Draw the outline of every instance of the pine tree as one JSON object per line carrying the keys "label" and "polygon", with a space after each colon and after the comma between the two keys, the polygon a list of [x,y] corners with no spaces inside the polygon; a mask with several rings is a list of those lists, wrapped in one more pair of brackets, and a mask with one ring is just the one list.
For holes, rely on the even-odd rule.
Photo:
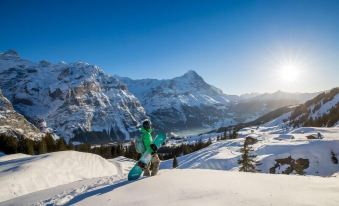
{"label": "pine tree", "polygon": [[83,152],[90,152],[91,148],[90,144],[86,143],[82,143],[84,144],[80,144],[77,148],[79,148],[76,150]]}
{"label": "pine tree", "polygon": [[32,155],[34,155],[34,142],[31,140],[24,137],[19,137],[18,140],[18,152],[21,153]]}
{"label": "pine tree", "polygon": [[67,150],[66,143],[64,139],[62,138],[61,138],[56,141],[56,145],[57,151],[62,151]]}
{"label": "pine tree", "polygon": [[236,139],[238,136],[237,130],[234,129],[232,132],[232,139]]}
{"label": "pine tree", "polygon": [[70,140],[67,146],[68,150],[74,150],[75,148],[72,142]]}
{"label": "pine tree", "polygon": [[50,133],[47,133],[44,138],[46,143],[47,148],[47,152],[55,152],[56,150],[56,144],[54,139]]}
{"label": "pine tree", "polygon": [[113,158],[117,157],[118,156],[117,153],[117,146],[113,145],[111,148],[111,154]]}
{"label": "pine tree", "polygon": [[34,142],[32,140],[28,140],[27,138],[26,142],[27,150],[27,154],[32,155],[34,155]]}
{"label": "pine tree", "polygon": [[241,158],[238,162],[241,166],[240,165],[239,171],[250,172],[256,172],[255,163],[254,158],[257,157],[249,152],[253,151],[249,144],[249,139],[248,141],[247,137],[244,143],[244,147],[241,150],[242,154]]}
{"label": "pine tree", "polygon": [[175,168],[178,166],[178,162],[176,156],[174,156],[173,161],[172,167]]}
{"label": "pine tree", "polygon": [[17,146],[18,148],[17,138],[15,137],[9,137],[4,135],[0,135],[0,151],[2,151],[6,154],[12,154],[17,153]]}
{"label": "pine tree", "polygon": [[336,155],[332,150],[331,153],[331,159],[334,164],[338,164],[338,159]]}
{"label": "pine tree", "polygon": [[46,138],[42,138],[39,142],[38,147],[38,152],[39,154],[43,154],[47,153],[47,145],[45,139]]}

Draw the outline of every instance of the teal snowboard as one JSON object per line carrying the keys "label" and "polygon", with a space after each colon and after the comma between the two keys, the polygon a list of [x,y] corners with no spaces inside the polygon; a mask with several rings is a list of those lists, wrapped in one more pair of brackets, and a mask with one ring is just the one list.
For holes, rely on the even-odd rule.
{"label": "teal snowboard", "polygon": [[[130,171],[128,175],[128,179],[129,181],[138,179],[141,175],[143,171],[138,165],[138,161]],[[155,138],[153,141],[153,145],[154,143],[157,147],[158,148],[165,142],[166,138],[166,137],[165,133],[159,133]],[[152,156],[149,152],[145,151],[139,160],[147,165],[151,161],[152,157]]]}

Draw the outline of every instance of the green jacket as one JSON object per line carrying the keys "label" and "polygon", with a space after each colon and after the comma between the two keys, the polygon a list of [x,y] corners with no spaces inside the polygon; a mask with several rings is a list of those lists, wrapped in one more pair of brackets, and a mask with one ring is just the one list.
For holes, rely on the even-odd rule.
{"label": "green jacket", "polygon": [[140,129],[140,130],[142,134],[142,138],[145,148],[147,152],[152,153],[153,151],[151,147],[149,146],[153,143],[153,139],[151,133],[152,133],[152,129],[149,131],[148,131],[143,128]]}

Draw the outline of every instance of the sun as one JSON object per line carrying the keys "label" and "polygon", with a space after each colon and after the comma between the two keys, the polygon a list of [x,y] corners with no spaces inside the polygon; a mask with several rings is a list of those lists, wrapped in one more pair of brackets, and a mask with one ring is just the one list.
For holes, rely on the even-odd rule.
{"label": "sun", "polygon": [[281,65],[279,69],[280,73],[280,76],[284,81],[289,82],[295,82],[299,77],[299,73],[300,69],[297,64],[293,63],[287,63],[282,65]]}

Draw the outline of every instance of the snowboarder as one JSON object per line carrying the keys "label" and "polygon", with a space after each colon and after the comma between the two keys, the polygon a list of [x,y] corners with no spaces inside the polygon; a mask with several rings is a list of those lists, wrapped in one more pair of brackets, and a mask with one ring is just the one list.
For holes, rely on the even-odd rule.
{"label": "snowboarder", "polygon": [[142,138],[145,148],[150,153],[152,154],[152,158],[151,162],[147,165],[142,165],[142,167],[144,172],[144,176],[153,176],[157,174],[159,169],[160,164],[160,160],[157,154],[157,149],[156,145],[152,144],[153,140],[152,136],[151,134],[153,130],[152,129],[151,123],[149,120],[145,120],[143,123],[143,127],[141,128]]}

